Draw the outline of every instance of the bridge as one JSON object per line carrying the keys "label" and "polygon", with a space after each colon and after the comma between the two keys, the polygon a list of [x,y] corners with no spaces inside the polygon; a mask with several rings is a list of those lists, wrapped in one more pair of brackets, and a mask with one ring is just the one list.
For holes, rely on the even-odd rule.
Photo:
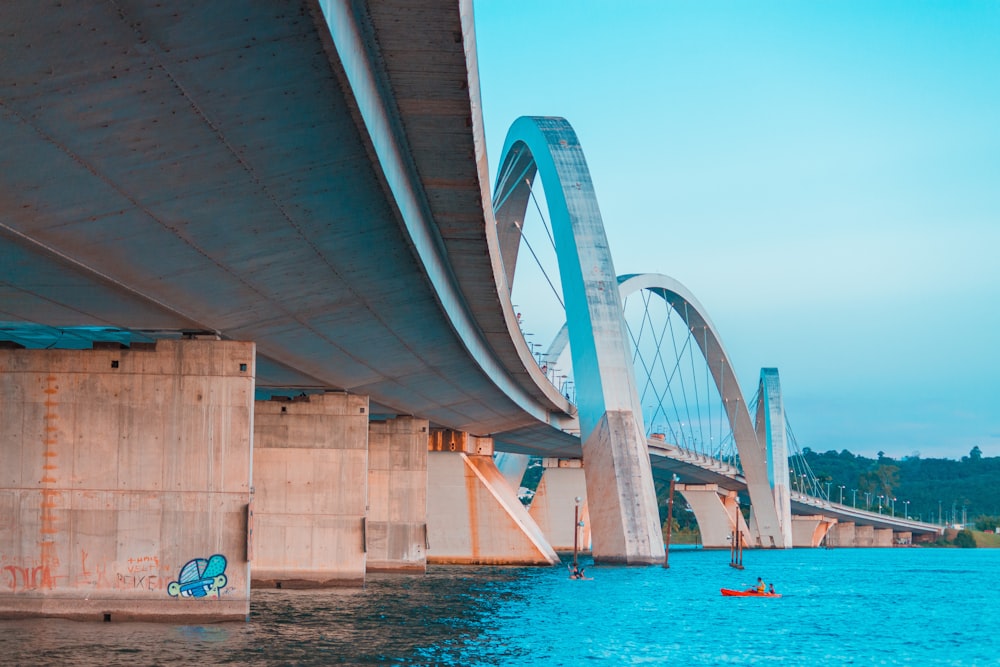
{"label": "bridge", "polygon": [[[3,478],[0,482],[1,615],[32,613],[112,618],[241,618],[247,615],[251,586],[357,585],[372,570],[421,570],[427,562],[554,562],[557,539],[545,535],[575,495],[583,495],[596,560],[653,564],[664,558],[652,476],[680,474],[705,483],[719,465],[690,460],[682,446],[647,438],[617,279],[582,149],[563,120],[524,118],[511,129],[491,203],[480,102],[471,1],[175,2],[158,6],[130,0],[47,8],[15,0],[0,7],[8,36],[2,48],[0,182],[0,369]],[[527,192],[537,172],[546,190],[557,244],[577,397],[573,402],[543,372],[525,340],[510,300]],[[747,532],[761,546],[791,547],[790,509],[825,515],[838,512],[783,493],[772,468],[784,459],[761,440],[747,409],[715,331],[701,350],[725,398],[742,465],[719,481],[750,496],[753,512]],[[493,464],[493,449],[586,462],[561,466],[570,477],[552,516],[534,518],[521,508]],[[673,284],[668,301],[704,333],[712,328],[691,297]]]}

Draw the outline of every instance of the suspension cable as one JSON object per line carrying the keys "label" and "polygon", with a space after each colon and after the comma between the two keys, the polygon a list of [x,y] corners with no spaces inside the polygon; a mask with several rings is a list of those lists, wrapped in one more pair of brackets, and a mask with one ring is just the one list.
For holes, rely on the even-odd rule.
{"label": "suspension cable", "polygon": [[785,427],[788,440],[792,447],[789,449],[795,453],[791,458],[797,462],[796,469],[796,474],[800,476],[799,478],[807,480],[807,486],[814,497],[825,499],[829,501],[828,495],[825,491],[803,455],[796,440],[786,413],[785,416]]}
{"label": "suspension cable", "polygon": [[514,224],[521,233],[521,240],[529,250],[537,265],[541,271],[545,279],[563,310],[565,310],[565,306],[561,296],[556,289],[551,279],[527,238],[524,236],[522,227],[519,223],[515,221]]}
{"label": "suspension cable", "polygon": [[[649,433],[652,433],[657,416],[662,414],[667,423],[668,428],[672,431],[672,427],[663,407],[663,394],[658,392],[653,381],[653,373],[651,367],[655,366],[660,354],[660,344],[662,336],[658,340],[652,325],[652,319],[649,313],[649,297],[644,289],[641,296],[643,304],[643,317],[639,327],[639,333],[637,337],[629,321],[625,321],[627,332],[632,343],[634,352],[632,358],[633,364],[641,364],[645,377],[645,383],[640,394],[640,400],[643,405],[651,389],[657,401],[653,414],[648,416],[649,420]],[[648,361],[642,351],[642,338],[648,324],[652,336],[655,353],[653,359]]]}
{"label": "suspension cable", "polygon": [[[725,373],[719,375],[720,386],[715,385],[715,374],[709,364],[707,352],[709,345],[708,328],[688,327],[682,308],[690,308],[690,304],[673,303],[663,288],[649,288],[641,290],[641,313],[635,312],[631,296],[625,299],[625,312],[632,314],[625,321],[627,334],[632,345],[632,362],[635,367],[638,393],[648,436],[654,431],[664,433],[672,443],[700,456],[705,456],[738,469],[740,464],[731,427],[727,428],[729,411],[724,405],[712,406],[713,401],[723,402]],[[661,297],[666,309],[665,322],[658,324],[651,305]],[[695,346],[704,358],[706,366],[703,372],[697,365]],[[714,388],[719,390],[719,396],[711,395]],[[665,346],[669,336],[672,349]],[[680,326],[685,328],[684,336],[680,335]],[[693,407],[691,400],[698,401]]]}
{"label": "suspension cable", "polygon": [[524,180],[529,190],[529,194],[541,219],[554,252],[556,249],[556,245],[554,239],[554,237],[549,224],[534,194],[531,182],[526,177]]}

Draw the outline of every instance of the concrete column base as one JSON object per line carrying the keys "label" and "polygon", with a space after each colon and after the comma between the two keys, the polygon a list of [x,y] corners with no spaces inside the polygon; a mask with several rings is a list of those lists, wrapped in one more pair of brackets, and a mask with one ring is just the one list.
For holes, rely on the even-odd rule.
{"label": "concrete column base", "polygon": [[[428,452],[427,467],[428,475],[427,516],[428,534],[427,563],[525,565],[550,565],[559,562],[557,555],[493,462],[492,451],[480,454],[446,450]],[[474,439],[469,448],[476,450],[489,450],[480,439]]]}
{"label": "concrete column base", "polygon": [[836,525],[836,520],[818,515],[814,516],[792,516],[792,527],[793,547],[800,548],[815,548],[820,546],[826,538],[828,546],[835,546],[832,541],[836,534],[831,531],[831,527]]}
{"label": "concrete column base", "polygon": [[736,492],[722,489],[716,484],[697,485],[687,484],[676,484],[675,490],[679,491],[690,506],[696,517],[703,547],[708,548],[731,548],[733,532],[738,529],[742,533],[744,549],[749,547],[750,529],[740,511]]}
{"label": "concrete column base", "polygon": [[254,548],[251,566],[252,584],[255,588],[359,587],[363,585],[366,564],[365,532],[368,468],[368,397],[343,393],[328,393],[304,396],[289,400],[256,401],[255,408],[254,486]]}
{"label": "concrete column base", "polygon": [[861,548],[870,548],[875,546],[875,530],[873,526],[860,525],[856,525],[855,530],[855,546]]}
{"label": "concrete column base", "polygon": [[369,505],[366,535],[367,543],[367,572],[426,572],[428,421],[409,417],[398,417],[379,422],[373,421],[369,423]]}
{"label": "concrete column base", "polygon": [[[591,551],[591,536],[588,505],[586,499],[586,482],[582,459],[558,459],[550,458],[543,461],[544,471],[530,508],[529,512],[552,546],[557,551],[572,551],[575,543],[579,551]],[[582,527],[576,524],[583,522]]]}
{"label": "concrete column base", "polygon": [[634,565],[663,564],[665,552],[646,439],[632,411],[607,411],[600,419],[582,445],[589,511],[592,527],[593,557],[595,562]]}
{"label": "concrete column base", "polygon": [[253,344],[210,340],[176,340],[147,345],[96,344],[94,350],[0,350],[0,617],[51,616],[87,620],[161,620],[197,623],[246,619],[249,613],[248,514],[250,483],[255,350]]}
{"label": "concrete column base", "polygon": [[874,547],[893,547],[893,532],[891,528],[876,528],[874,531]]}
{"label": "concrete column base", "polygon": [[830,533],[833,539],[833,543],[835,547],[850,548],[857,547],[856,530],[856,525],[852,522],[840,522],[833,526]]}

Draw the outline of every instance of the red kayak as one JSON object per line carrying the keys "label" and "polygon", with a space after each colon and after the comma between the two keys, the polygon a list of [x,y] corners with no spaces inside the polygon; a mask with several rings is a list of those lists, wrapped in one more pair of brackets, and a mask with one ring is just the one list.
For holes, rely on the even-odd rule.
{"label": "red kayak", "polygon": [[722,588],[721,592],[723,596],[746,597],[757,597],[778,598],[782,597],[781,594],[773,593],[760,593],[756,591],[736,590]]}

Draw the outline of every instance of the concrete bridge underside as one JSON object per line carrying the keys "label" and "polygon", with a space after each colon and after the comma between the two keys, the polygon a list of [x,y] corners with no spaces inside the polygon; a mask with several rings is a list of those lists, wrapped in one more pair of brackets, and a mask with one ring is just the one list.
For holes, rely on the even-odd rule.
{"label": "concrete bridge underside", "polygon": [[559,455],[573,449],[557,427],[571,423],[572,406],[543,378],[517,331],[509,305],[498,296],[485,209],[487,177],[470,3],[404,1],[372,3],[272,1],[66,3],[55,8],[17,0],[0,5],[6,36],[0,49],[5,71],[0,88],[0,265],[0,320],[16,340],[16,324],[123,327],[165,337],[186,330],[257,343],[259,386],[340,389],[371,396],[373,412],[418,414],[436,423],[475,433],[512,432],[511,440],[540,453]]}

